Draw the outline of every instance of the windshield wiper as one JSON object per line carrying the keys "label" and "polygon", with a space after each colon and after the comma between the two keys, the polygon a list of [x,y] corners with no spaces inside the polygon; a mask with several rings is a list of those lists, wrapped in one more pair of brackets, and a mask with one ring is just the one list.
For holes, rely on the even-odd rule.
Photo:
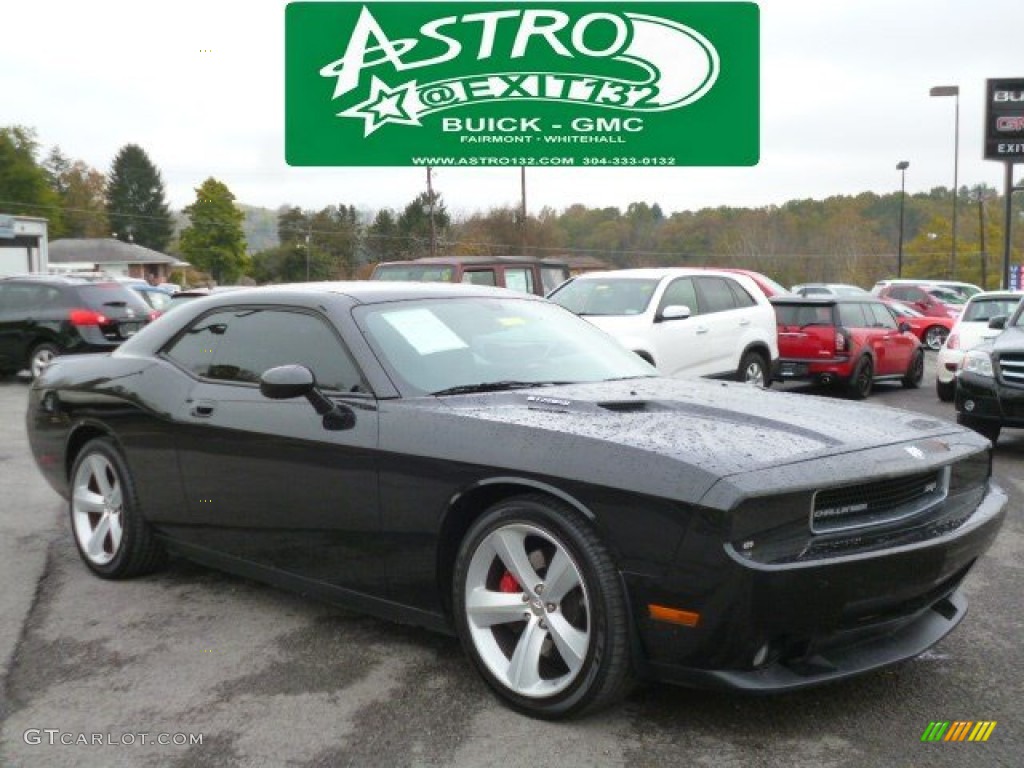
{"label": "windshield wiper", "polygon": [[568,384],[573,382],[539,381],[532,382],[511,380],[506,380],[464,385],[460,385],[429,393],[434,396],[439,396],[491,392],[527,388],[553,386],[563,384]]}

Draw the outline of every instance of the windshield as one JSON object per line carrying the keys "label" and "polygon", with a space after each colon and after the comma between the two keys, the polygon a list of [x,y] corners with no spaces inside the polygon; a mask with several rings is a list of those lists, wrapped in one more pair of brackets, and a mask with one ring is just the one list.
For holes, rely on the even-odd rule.
{"label": "windshield", "polygon": [[360,307],[355,313],[366,338],[401,389],[420,395],[497,383],[509,383],[508,388],[556,383],[590,382],[657,375],[654,368],[595,327],[550,303],[525,299],[462,298],[445,300],[405,301]]}
{"label": "windshield", "polygon": [[1008,317],[1013,314],[1020,300],[1019,298],[993,298],[974,300],[968,304],[961,319],[966,322],[982,322],[986,323],[995,317],[1000,316]]}
{"label": "windshield", "polygon": [[110,315],[112,311],[117,314],[119,310],[124,311],[130,310],[143,316],[149,313],[150,307],[137,293],[123,286],[119,283],[93,283],[81,285],[76,288],[80,300],[87,308]]}
{"label": "windshield", "polygon": [[438,282],[454,282],[454,268],[449,265],[400,265],[378,265],[374,271],[371,279],[375,280],[396,281]]}
{"label": "windshield", "polygon": [[943,288],[930,287],[925,289],[927,293],[944,303],[949,304],[962,304],[966,301],[964,297],[954,292]]}
{"label": "windshield", "polygon": [[658,285],[659,279],[609,278],[580,278],[565,284],[549,297],[554,302],[577,314],[600,316],[618,316],[642,314],[648,307]]}

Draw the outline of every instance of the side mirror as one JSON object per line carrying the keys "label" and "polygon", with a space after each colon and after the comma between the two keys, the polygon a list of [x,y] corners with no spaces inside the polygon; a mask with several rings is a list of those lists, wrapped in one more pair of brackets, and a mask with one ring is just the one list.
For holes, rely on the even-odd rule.
{"label": "side mirror", "polygon": [[1000,315],[994,317],[989,320],[988,327],[995,330],[1004,330],[1008,319],[1008,317],[1004,315]]}
{"label": "side mirror", "polygon": [[288,365],[267,369],[260,378],[260,391],[263,396],[269,399],[278,400],[290,399],[307,396],[315,390],[316,384],[314,374],[307,367],[300,365]]}
{"label": "side mirror", "polygon": [[273,400],[281,400],[305,397],[319,415],[323,416],[323,425],[325,429],[336,431],[351,429],[355,426],[355,414],[351,409],[335,403],[324,396],[317,387],[315,377],[311,370],[301,365],[288,365],[267,369],[260,378],[260,391],[263,396]]}
{"label": "side mirror", "polygon": [[656,318],[656,322],[686,319],[690,317],[692,313],[689,307],[684,305],[669,305],[664,308]]}
{"label": "side mirror", "polygon": [[898,330],[903,333],[911,332],[912,328],[907,322],[903,321],[898,323]]}

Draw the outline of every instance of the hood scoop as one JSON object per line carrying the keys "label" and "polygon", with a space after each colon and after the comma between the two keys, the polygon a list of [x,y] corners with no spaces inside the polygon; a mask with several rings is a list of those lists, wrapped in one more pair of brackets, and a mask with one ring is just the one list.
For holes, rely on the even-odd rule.
{"label": "hood scoop", "polygon": [[662,412],[673,410],[662,403],[655,401],[629,400],[627,401],[607,401],[597,403],[598,407],[610,411],[620,413],[639,413]]}

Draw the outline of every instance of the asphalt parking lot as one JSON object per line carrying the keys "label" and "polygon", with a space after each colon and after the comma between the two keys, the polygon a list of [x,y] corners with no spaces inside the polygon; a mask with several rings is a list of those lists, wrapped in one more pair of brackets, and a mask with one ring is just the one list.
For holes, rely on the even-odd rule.
{"label": "asphalt parking lot", "polygon": [[[908,664],[828,687],[774,697],[748,697],[657,686],[640,687],[624,704],[583,721],[555,724],[532,721],[503,708],[476,677],[454,639],[380,621],[177,560],[159,574],[129,582],[107,582],[89,575],[73,548],[63,503],[37,473],[26,444],[23,419],[28,381],[0,378],[0,696],[0,766],[380,766],[797,766],[1019,766],[1024,752],[1024,722],[1019,703],[1024,684],[1021,610],[1024,486],[1024,431],[1005,431],[996,453],[995,475],[1010,495],[1009,518],[990,554],[973,570],[965,584],[972,609],[962,626],[931,651]],[[895,386],[880,386],[871,401],[953,420],[952,406],[935,399],[931,353],[923,388],[912,392]],[[987,743],[922,743],[921,736],[931,721],[997,721]]]}

